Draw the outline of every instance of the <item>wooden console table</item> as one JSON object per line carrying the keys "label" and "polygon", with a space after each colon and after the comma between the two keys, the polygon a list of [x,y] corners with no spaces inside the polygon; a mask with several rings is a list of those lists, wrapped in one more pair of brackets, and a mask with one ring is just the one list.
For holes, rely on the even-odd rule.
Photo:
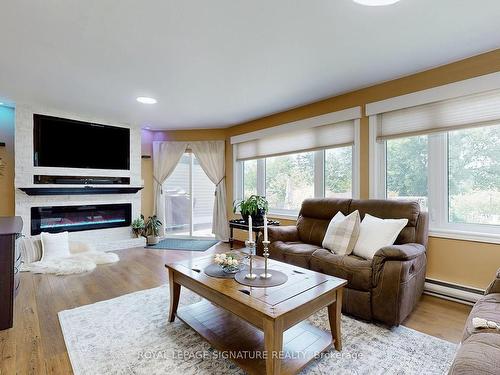
{"label": "wooden console table", "polygon": [[[229,242],[231,250],[233,250],[234,240],[234,229],[239,229],[248,232],[249,227],[247,223],[240,219],[234,220],[229,220],[230,233]],[[262,226],[253,225],[252,230],[256,235],[255,241],[258,246],[259,242],[259,237],[263,234],[264,228],[263,224]],[[281,224],[277,221],[273,220],[268,220],[268,226],[278,226]],[[261,255],[261,250],[259,253],[259,249],[257,249],[257,254]]]}

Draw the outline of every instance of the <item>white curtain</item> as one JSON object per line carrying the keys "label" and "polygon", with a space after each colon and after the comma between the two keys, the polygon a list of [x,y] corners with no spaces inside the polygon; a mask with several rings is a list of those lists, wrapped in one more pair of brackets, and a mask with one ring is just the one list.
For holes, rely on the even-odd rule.
{"label": "white curtain", "polygon": [[162,185],[172,173],[177,165],[183,154],[186,150],[188,143],[184,142],[178,142],[162,141],[160,142],[153,142],[153,174],[154,212],[162,224],[160,231],[161,236],[165,234],[165,208]]}
{"label": "white curtain", "polygon": [[226,203],[225,167],[225,141],[201,141],[199,142],[190,142],[189,144],[191,149],[197,158],[202,168],[212,182],[216,185],[214,207],[213,213],[212,230],[218,240],[225,241],[229,241],[229,228],[227,220]]}

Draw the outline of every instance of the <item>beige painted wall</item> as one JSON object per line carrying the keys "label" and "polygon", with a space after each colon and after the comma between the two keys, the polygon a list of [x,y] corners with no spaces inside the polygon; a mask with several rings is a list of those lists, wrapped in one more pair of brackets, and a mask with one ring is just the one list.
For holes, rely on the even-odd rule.
{"label": "beige painted wall", "polygon": [[3,176],[0,176],[0,216],[9,216],[14,215],[15,210],[14,185],[14,132],[15,116],[14,109],[3,106],[0,106],[0,142],[3,142],[7,145],[4,147],[0,147],[0,157],[5,165],[3,172],[2,171]]}

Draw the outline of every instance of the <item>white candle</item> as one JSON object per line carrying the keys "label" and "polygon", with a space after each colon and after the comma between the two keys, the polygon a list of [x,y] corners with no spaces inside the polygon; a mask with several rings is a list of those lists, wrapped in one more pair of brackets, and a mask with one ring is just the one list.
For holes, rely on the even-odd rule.
{"label": "white candle", "polygon": [[268,241],[268,234],[267,219],[267,215],[264,215],[264,241]]}
{"label": "white candle", "polygon": [[253,241],[252,230],[252,218],[249,214],[248,222],[249,226],[249,241],[251,242]]}

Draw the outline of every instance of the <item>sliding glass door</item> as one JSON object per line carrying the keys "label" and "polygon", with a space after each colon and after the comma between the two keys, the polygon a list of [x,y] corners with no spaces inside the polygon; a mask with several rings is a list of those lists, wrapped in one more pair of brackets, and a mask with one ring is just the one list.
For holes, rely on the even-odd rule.
{"label": "sliding glass door", "polygon": [[165,224],[167,236],[193,237],[213,237],[212,230],[212,223],[215,185],[210,180],[201,167],[195,155],[190,152],[185,152],[171,176],[166,181],[163,187],[165,199],[165,209],[166,217]]}

